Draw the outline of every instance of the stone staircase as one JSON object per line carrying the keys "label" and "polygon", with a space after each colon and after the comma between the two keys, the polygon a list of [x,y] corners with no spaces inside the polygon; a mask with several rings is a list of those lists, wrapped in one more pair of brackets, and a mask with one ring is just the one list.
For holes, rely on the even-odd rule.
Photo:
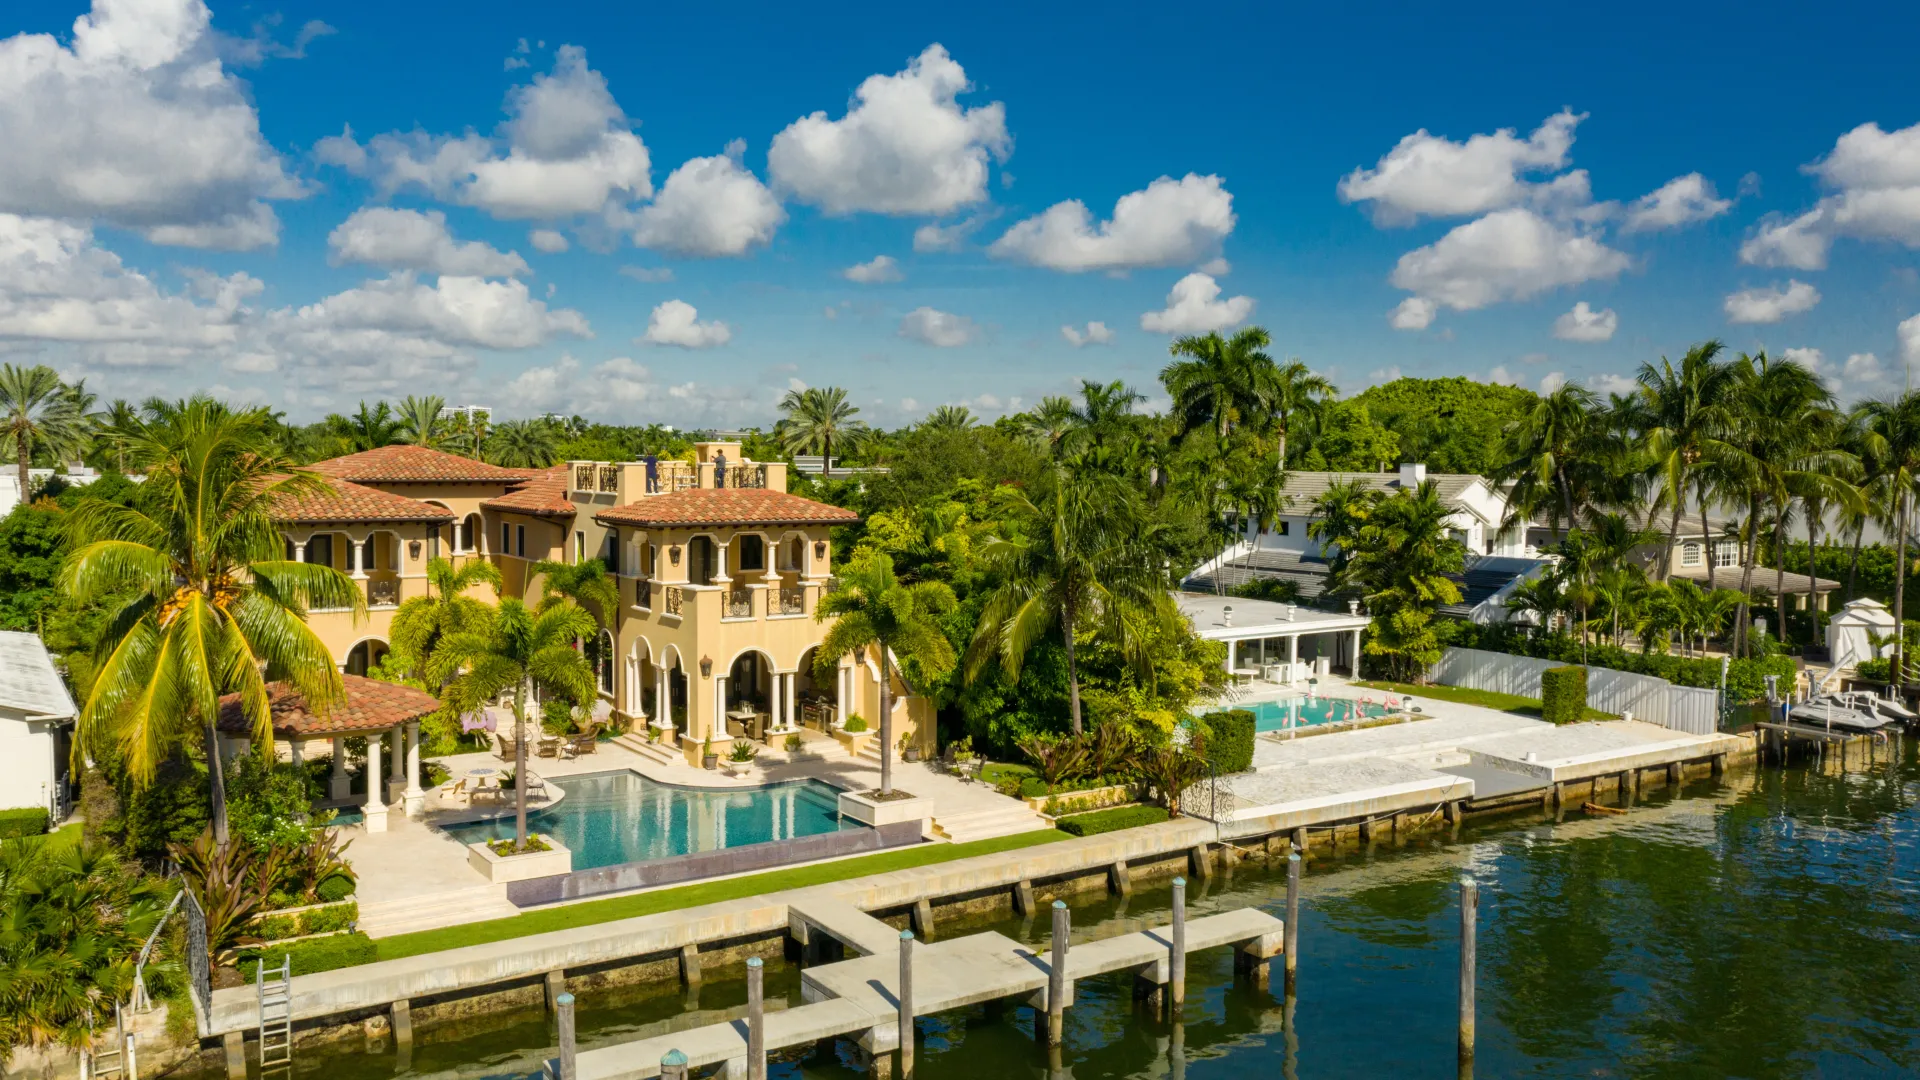
{"label": "stone staircase", "polygon": [[970,806],[951,812],[937,810],[933,822],[933,834],[956,843],[961,843],[1051,828],[1051,822],[1028,808],[1022,801],[1001,798],[996,805]]}
{"label": "stone staircase", "polygon": [[634,732],[619,734],[611,740],[613,744],[630,751],[647,760],[662,765],[686,763],[679,750],[658,742],[649,742],[644,736]]}
{"label": "stone staircase", "polygon": [[513,916],[521,910],[507,900],[504,886],[484,884],[469,887],[377,902],[362,901],[359,906],[358,929],[375,938]]}

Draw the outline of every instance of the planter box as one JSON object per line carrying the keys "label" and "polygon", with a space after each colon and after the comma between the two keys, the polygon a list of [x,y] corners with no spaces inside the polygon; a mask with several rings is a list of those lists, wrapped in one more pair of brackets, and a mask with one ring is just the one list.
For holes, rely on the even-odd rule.
{"label": "planter box", "polygon": [[838,797],[838,813],[862,824],[875,827],[911,821],[927,822],[934,814],[934,801],[929,797],[916,797],[883,801],[877,801],[864,794],[842,792]]}
{"label": "planter box", "polygon": [[1139,801],[1144,785],[1123,784],[1027,798],[1022,799],[1032,811],[1047,814],[1047,805],[1051,802],[1059,815],[1087,812]]}
{"label": "planter box", "polygon": [[470,865],[493,883],[511,882],[567,874],[572,871],[570,850],[551,837],[543,834],[536,834],[549,845],[551,850],[504,856],[494,854],[486,842],[468,845],[468,860]]}

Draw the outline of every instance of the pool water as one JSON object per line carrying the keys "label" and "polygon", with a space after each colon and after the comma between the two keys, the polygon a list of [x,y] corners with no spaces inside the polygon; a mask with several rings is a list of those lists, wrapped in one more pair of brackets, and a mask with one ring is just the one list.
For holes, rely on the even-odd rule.
{"label": "pool water", "polygon": [[1256,717],[1256,732],[1283,731],[1291,727],[1304,727],[1352,719],[1357,708],[1360,717],[1375,717],[1384,715],[1389,711],[1380,705],[1359,703],[1351,699],[1320,697],[1308,699],[1302,697],[1279,701],[1267,701],[1256,703],[1249,707]]}
{"label": "pool water", "polygon": [[[528,815],[528,829],[551,835],[571,850],[573,869],[580,870],[863,827],[839,817],[837,810],[838,789],[816,780],[793,781],[753,788],[719,790],[688,788],[653,782],[629,771],[546,781],[566,794],[554,808]],[[511,812],[498,819],[448,826],[443,830],[464,844],[513,837],[514,821]]]}

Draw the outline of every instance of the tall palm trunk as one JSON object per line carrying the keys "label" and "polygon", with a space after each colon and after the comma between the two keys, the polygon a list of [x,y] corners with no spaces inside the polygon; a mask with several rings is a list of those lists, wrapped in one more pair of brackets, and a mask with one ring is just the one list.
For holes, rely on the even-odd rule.
{"label": "tall palm trunk", "polygon": [[215,723],[210,719],[205,725],[204,739],[210,785],[211,820],[216,845],[224,849],[229,839],[229,829],[226,793],[224,787],[224,765],[220,753],[219,740]]}
{"label": "tall palm trunk", "polygon": [[1750,497],[1741,553],[1742,572],[1740,591],[1741,595],[1735,617],[1734,645],[1733,654],[1737,656],[1747,655],[1749,641],[1750,593],[1754,569],[1758,500]]}
{"label": "tall palm trunk", "polygon": [[1817,538],[1819,531],[1820,515],[1814,512],[1815,508],[1810,503],[1807,508],[1808,556],[1806,571],[1808,578],[1806,592],[1806,609],[1811,620],[1815,610],[1816,598]]}
{"label": "tall palm trunk", "polygon": [[1893,676],[1895,687],[1905,686],[1904,656],[1906,635],[1904,623],[1904,589],[1907,565],[1907,548],[1909,529],[1908,512],[1910,493],[1903,487],[1899,499],[1898,520],[1899,534],[1897,546],[1896,586],[1894,595],[1895,645]]}
{"label": "tall palm trunk", "polygon": [[31,442],[24,430],[16,429],[14,433],[17,450],[17,466],[18,496],[20,503],[24,504],[29,501]]}
{"label": "tall palm trunk", "polygon": [[1851,603],[1856,597],[1856,586],[1860,555],[1862,547],[1865,521],[1864,516],[1855,528],[1852,544],[1846,591],[1847,602]]}
{"label": "tall palm trunk", "polygon": [[893,747],[892,727],[891,671],[888,645],[879,642],[876,646],[880,661],[880,736],[881,778],[880,793],[885,796],[892,794],[891,771]]}
{"label": "tall palm trunk", "polygon": [[1076,603],[1069,597],[1062,605],[1062,626],[1069,683],[1071,728],[1075,736],[1082,735],[1082,717],[1080,687],[1078,676],[1074,629],[1076,624]]}
{"label": "tall palm trunk", "polygon": [[1775,608],[1779,623],[1779,637],[1783,644],[1789,641],[1787,622],[1787,599],[1784,591],[1785,535],[1785,509],[1783,505],[1776,517],[1774,533],[1776,573]]}
{"label": "tall palm trunk", "polygon": [[1676,495],[1676,503],[1673,511],[1665,549],[1666,555],[1660,562],[1660,571],[1659,580],[1664,583],[1671,579],[1673,563],[1673,551],[1677,545],[1679,532],[1684,510],[1683,500]]}
{"label": "tall palm trunk", "polygon": [[525,710],[527,690],[524,682],[516,689],[514,702],[515,768],[515,851],[525,848],[527,841],[526,805],[526,793],[528,786],[525,738]]}

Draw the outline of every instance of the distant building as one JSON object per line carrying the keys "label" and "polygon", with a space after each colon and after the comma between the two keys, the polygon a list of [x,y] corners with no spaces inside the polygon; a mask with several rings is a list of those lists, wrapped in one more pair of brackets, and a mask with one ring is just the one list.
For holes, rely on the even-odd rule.
{"label": "distant building", "polygon": [[[42,488],[48,480],[57,476],[68,487],[82,487],[100,478],[103,474],[82,465],[72,465],[65,471],[41,468],[29,469],[29,487],[36,490]],[[10,513],[22,500],[18,485],[17,471],[12,468],[4,468],[4,475],[0,475],[0,517]],[[138,482],[145,478],[141,476],[129,476],[128,479]]]}
{"label": "distant building", "polygon": [[492,410],[490,406],[476,405],[449,405],[441,407],[439,418],[443,420],[451,420],[462,417],[470,422],[476,421],[490,423]]}
{"label": "distant building", "polygon": [[36,634],[0,630],[0,809],[47,808],[55,822],[64,817],[72,802],[72,786],[68,770],[74,725],[78,710],[47,649]]}

